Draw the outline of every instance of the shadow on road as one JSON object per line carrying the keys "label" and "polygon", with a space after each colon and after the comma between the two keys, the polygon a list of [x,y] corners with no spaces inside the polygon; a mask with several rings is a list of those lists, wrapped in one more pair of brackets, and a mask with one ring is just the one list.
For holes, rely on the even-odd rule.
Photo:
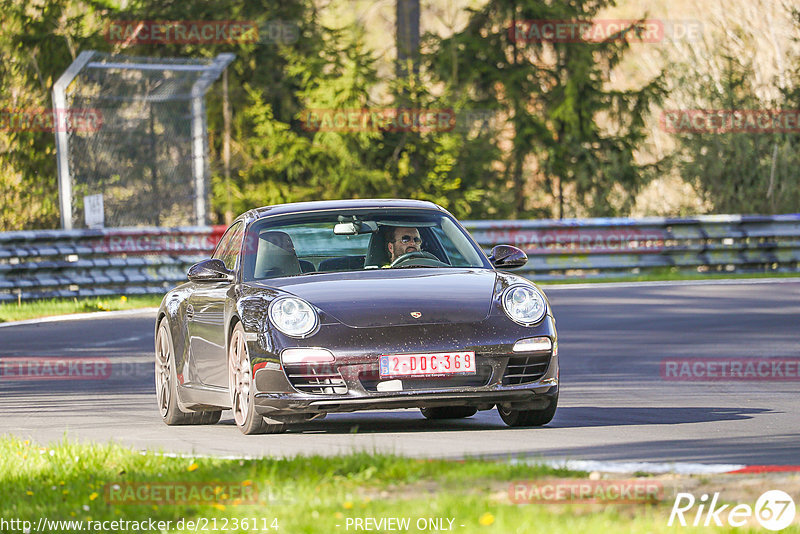
{"label": "shadow on road", "polygon": [[[548,429],[654,425],[666,425],[743,420],[772,410],[767,409],[698,407],[561,407],[552,423],[539,429],[545,433]],[[470,418],[432,421],[413,411],[331,414],[325,419],[302,424],[290,425],[288,432],[295,433],[345,434],[354,433],[362,434],[496,430],[505,428],[510,431],[531,429],[506,427],[495,410],[481,412]],[[220,424],[234,425],[233,419],[223,419]]]}
{"label": "shadow on road", "polygon": [[598,427],[613,426],[679,424],[738,420],[749,419],[756,415],[771,411],[770,409],[750,408],[743,408],[691,407],[677,406],[675,407],[563,407],[558,409],[556,417],[549,427],[558,428]]}
{"label": "shadow on road", "polygon": [[515,450],[502,453],[468,455],[488,459],[500,460],[513,458],[533,463],[541,459],[548,458],[606,461],[682,462],[720,464],[773,465],[798,465],[800,461],[797,455],[797,434],[772,435],[767,443],[761,436],[740,436],[734,437],[637,441],[617,442],[603,446],[594,445],[571,447],[532,448],[528,451]]}

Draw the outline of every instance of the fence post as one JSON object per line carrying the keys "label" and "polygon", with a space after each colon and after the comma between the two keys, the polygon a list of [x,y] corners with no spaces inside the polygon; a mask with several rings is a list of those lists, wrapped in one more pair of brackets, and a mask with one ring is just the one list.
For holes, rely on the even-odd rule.
{"label": "fence post", "polygon": [[72,230],[72,184],[70,175],[68,153],[68,146],[66,89],[85,65],[88,64],[94,54],[94,51],[85,51],[80,53],[78,57],[59,78],[54,85],[52,95],[56,144],[57,166],[59,185],[59,197],[61,224],[63,230]]}

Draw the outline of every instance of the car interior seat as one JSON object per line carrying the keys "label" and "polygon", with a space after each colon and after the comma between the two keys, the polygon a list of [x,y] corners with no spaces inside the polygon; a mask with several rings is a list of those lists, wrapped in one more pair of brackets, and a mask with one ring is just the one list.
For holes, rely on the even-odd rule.
{"label": "car interior seat", "polygon": [[281,231],[264,231],[259,236],[258,247],[254,272],[254,278],[258,279],[268,277],[297,275],[303,272],[290,236],[286,233]]}
{"label": "car interior seat", "polygon": [[389,255],[386,244],[388,231],[392,229],[391,227],[381,226],[378,232],[372,233],[366,255],[364,264],[365,268],[371,267],[381,267],[390,263]]}

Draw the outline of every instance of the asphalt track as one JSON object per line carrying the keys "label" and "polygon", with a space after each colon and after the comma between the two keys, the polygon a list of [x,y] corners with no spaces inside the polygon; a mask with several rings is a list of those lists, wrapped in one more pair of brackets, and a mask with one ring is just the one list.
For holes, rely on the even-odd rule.
{"label": "asphalt track", "polygon": [[77,321],[44,322],[0,328],[0,357],[108,357],[112,363],[111,376],[102,380],[19,380],[0,375],[0,433],[47,443],[67,438],[82,441],[114,441],[138,448],[178,453],[251,456],[342,453],[355,450],[391,452],[421,457],[506,456],[612,461],[681,462],[685,463],[800,465],[800,380],[688,382],[664,380],[659,367],[664,358],[800,358],[800,279],[754,283],[559,287],[546,289],[557,318],[561,367],[561,399],[554,422],[544,428],[512,429],[505,427],[495,410],[480,412],[471,419],[441,422],[427,421],[415,410],[328,415],[327,419],[293,427],[284,435],[242,436],[226,411],[220,423],[210,427],[166,427],[155,409],[152,355],[154,314],[150,312]]}

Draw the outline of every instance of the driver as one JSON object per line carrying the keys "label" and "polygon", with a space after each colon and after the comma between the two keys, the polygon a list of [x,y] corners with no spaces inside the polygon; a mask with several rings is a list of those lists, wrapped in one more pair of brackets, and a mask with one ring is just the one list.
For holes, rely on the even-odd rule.
{"label": "driver", "polygon": [[422,241],[418,229],[413,227],[390,227],[387,236],[387,248],[391,263],[404,254],[412,252],[420,252]]}

